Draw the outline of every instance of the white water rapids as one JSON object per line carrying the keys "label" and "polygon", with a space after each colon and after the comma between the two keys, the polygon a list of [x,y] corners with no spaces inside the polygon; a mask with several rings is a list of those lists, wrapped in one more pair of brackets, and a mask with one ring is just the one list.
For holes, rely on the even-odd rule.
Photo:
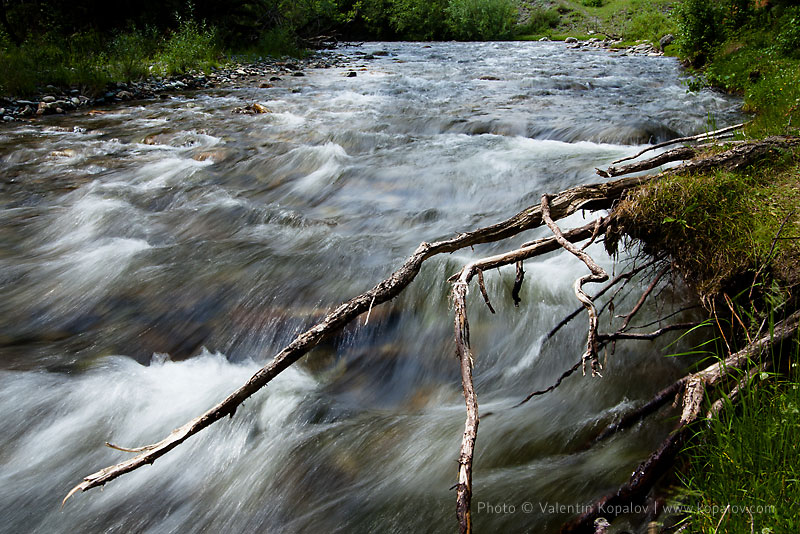
{"label": "white water rapids", "polygon": [[[151,443],[224,398],[322,313],[387,277],[420,243],[501,221],[550,193],[598,179],[593,170],[653,142],[723,126],[738,120],[736,100],[711,92],[687,93],[674,58],[622,57],[603,50],[570,50],[561,43],[368,43],[341,49],[349,65],[284,79],[267,88],[244,87],[194,92],[149,102],[5,126],[0,131],[0,533],[454,532],[456,463],[464,416],[446,279],[469,260],[505,250],[546,231],[527,232],[515,239],[431,259],[407,291],[321,346],[245,403],[232,419],[222,420],[153,464],[70,500],[62,511],[60,500],[82,477],[128,456],[103,446],[106,440],[129,448]],[[515,308],[509,296],[514,268],[485,273],[496,315],[490,315],[474,290],[469,300],[477,393],[482,412],[496,412],[480,424],[475,462],[473,510],[476,532],[553,532],[567,516],[548,507],[585,503],[618,485],[665,435],[670,421],[642,425],[587,451],[582,446],[594,432],[680,375],[686,361],[667,357],[669,341],[619,343],[600,380],[571,376],[557,391],[508,411],[531,391],[549,386],[579,358],[585,343],[585,318],[581,316],[546,344],[542,336],[577,306],[570,285],[586,268],[569,254],[555,254],[527,262],[522,306]],[[685,305],[680,295],[665,289],[636,324]],[[256,101],[271,113],[244,116],[231,111]],[[629,308],[649,279],[642,279],[617,311]],[[610,271],[615,266],[596,244],[588,250]],[[579,213],[561,225],[584,223]]]}

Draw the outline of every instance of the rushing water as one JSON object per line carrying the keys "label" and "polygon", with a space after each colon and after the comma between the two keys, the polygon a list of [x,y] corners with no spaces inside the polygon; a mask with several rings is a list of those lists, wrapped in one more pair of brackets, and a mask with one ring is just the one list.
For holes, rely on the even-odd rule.
{"label": "rushing water", "polygon": [[[73,499],[60,511],[60,500],[81,477],[128,456],[102,446],[105,440],[131,447],[153,442],[223,398],[325,311],[385,278],[420,243],[502,220],[550,192],[597,180],[593,170],[650,142],[705,131],[711,116],[719,127],[735,119],[737,102],[710,92],[687,94],[673,58],[617,57],[604,50],[576,51],[557,43],[470,43],[412,44],[370,43],[340,50],[351,64],[277,82],[274,87],[201,91],[156,101],[2,127],[0,144],[0,531],[5,533],[354,532],[451,532],[454,528],[456,461],[465,412],[453,344],[447,277],[472,258],[507,249],[541,232],[432,259],[406,292],[317,349],[244,404],[234,418],[219,422],[152,465]],[[482,412],[494,411],[480,426],[475,464],[473,511],[479,532],[550,531],[567,516],[542,508],[586,502],[623,481],[669,427],[651,423],[587,451],[583,447],[589,434],[679,375],[684,362],[662,356],[665,343],[619,344],[600,379],[572,377],[553,393],[509,411],[526,393],[549,385],[581,355],[586,319],[577,320],[546,344],[542,336],[576,306],[570,286],[586,269],[570,255],[558,254],[527,262],[522,306],[515,308],[509,296],[514,269],[486,273],[487,285],[498,313],[492,316],[473,293],[470,300],[476,386]],[[272,112],[259,115],[235,115],[231,109],[257,101]],[[650,315],[681,304],[667,289]],[[611,269],[599,245],[589,249]]]}

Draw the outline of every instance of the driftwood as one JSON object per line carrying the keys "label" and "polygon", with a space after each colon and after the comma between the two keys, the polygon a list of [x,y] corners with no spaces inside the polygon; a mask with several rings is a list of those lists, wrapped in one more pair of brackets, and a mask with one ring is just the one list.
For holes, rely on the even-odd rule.
{"label": "driftwood", "polygon": [[[562,375],[558,382],[545,391],[550,391],[589,359],[594,374],[598,371],[597,350],[599,344],[618,339],[652,339],[664,333],[687,325],[668,325],[648,334],[628,332],[628,322],[641,306],[641,302],[630,312],[622,328],[610,335],[597,332],[597,311],[590,297],[582,291],[583,284],[590,281],[605,281],[609,277],[587,254],[573,244],[582,241],[593,241],[606,230],[608,218],[599,218],[581,227],[563,232],[555,222],[579,210],[608,210],[631,189],[667,174],[704,169],[713,166],[740,166],[777,148],[797,144],[797,139],[773,138],[767,141],[742,145],[721,153],[688,162],[659,175],[627,177],[604,183],[574,187],[551,197],[544,195],[540,204],[531,206],[502,222],[432,243],[422,242],[396,271],[369,290],[343,303],[328,313],[314,326],[300,334],[244,384],[212,408],[173,431],[159,442],[141,447],[129,448],[107,445],[135,456],[87,476],[65,496],[64,503],[76,493],[100,486],[124,474],[154,462],[193,435],[226,416],[232,416],[242,403],[323,340],[337,333],[356,318],[400,294],[416,277],[425,261],[439,254],[450,253],[473,245],[499,241],[544,224],[549,226],[554,236],[526,243],[517,249],[471,262],[450,278],[453,283],[454,333],[467,415],[458,461],[457,517],[461,533],[471,533],[472,462],[479,423],[478,405],[472,377],[473,361],[470,344],[466,297],[470,281],[476,276],[485,303],[494,314],[485,285],[483,274],[487,269],[508,265],[516,265],[516,279],[512,297],[517,304],[524,274],[523,263],[526,259],[563,248],[582,260],[592,273],[577,280],[574,286],[575,292],[589,316],[589,330],[586,353],[578,364]],[[652,485],[661,471],[678,451],[689,426],[696,418],[706,388],[727,375],[731,369],[743,368],[748,358],[758,354],[791,328],[797,328],[797,316],[792,323],[786,322],[777,327],[773,338],[758,340],[716,367],[712,366],[675,384],[632,416],[617,423],[617,431],[661,407],[670,396],[683,388],[684,412],[679,427],[639,469],[629,483],[604,502],[635,498]],[[635,273],[629,272],[619,276],[599,292],[596,298],[621,280],[629,281]],[[664,274],[660,272],[641,300],[646,298]],[[585,525],[580,518],[574,525]]]}

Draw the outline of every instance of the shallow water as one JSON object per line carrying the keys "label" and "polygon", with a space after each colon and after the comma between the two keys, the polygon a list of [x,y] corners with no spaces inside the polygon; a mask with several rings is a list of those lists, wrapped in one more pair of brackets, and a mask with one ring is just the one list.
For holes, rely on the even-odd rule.
{"label": "shallow water", "polygon": [[[538,201],[541,194],[597,180],[594,170],[649,143],[735,122],[739,102],[712,92],[687,93],[673,58],[618,57],[604,50],[570,50],[560,43],[371,43],[341,49],[350,64],[282,80],[269,89],[231,88],[190,93],[152,102],[2,127],[0,138],[0,532],[374,532],[451,532],[454,528],[456,463],[464,416],[446,279],[466,262],[546,233],[529,231],[508,243],[487,245],[432,259],[405,293],[328,341],[248,401],[234,418],[216,424],[154,464],[71,500],[61,512],[59,501],[80,478],[127,456],[102,446],[106,440],[128,447],[153,442],[222,399],[321,314],[386,277],[420,243],[497,222]],[[473,510],[478,531],[555,531],[565,515],[546,511],[549,505],[584,503],[621,483],[670,427],[662,421],[631,431],[589,451],[582,449],[590,434],[679,375],[686,362],[664,356],[668,342],[620,345],[607,361],[603,379],[571,378],[553,393],[509,411],[526,393],[549,385],[579,357],[586,337],[583,317],[543,344],[543,334],[576,307],[570,285],[585,269],[574,257],[558,254],[527,262],[521,307],[510,302],[513,269],[486,273],[487,286],[499,314],[491,315],[473,294],[470,303],[476,386],[482,412],[497,412],[482,421],[477,442]],[[666,289],[640,322],[686,303]],[[239,116],[231,110],[256,101],[271,113]],[[590,249],[608,269],[618,269],[595,244]]]}

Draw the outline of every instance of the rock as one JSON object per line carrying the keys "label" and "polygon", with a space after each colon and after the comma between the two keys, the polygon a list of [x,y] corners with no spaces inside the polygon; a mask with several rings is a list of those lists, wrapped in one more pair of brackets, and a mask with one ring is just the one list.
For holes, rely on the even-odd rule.
{"label": "rock", "polygon": [[130,100],[134,98],[134,95],[130,92],[126,90],[121,90],[116,96],[117,98],[124,101]]}
{"label": "rock", "polygon": [[45,96],[42,98],[42,102],[47,103],[52,103],[56,101],[56,98],[53,96],[47,95],[49,96]]}
{"label": "rock", "polygon": [[568,37],[565,39],[565,43],[571,44],[573,43],[577,43],[578,41],[578,39],[574,37]]}
{"label": "rock", "polygon": [[258,103],[254,103],[247,106],[242,107],[238,107],[233,110],[234,113],[247,114],[255,114],[270,113],[270,110],[264,106]]}
{"label": "rock", "polygon": [[269,81],[273,82],[277,81],[281,81],[283,79],[277,76],[273,76],[269,78]]}
{"label": "rock", "polygon": [[292,73],[292,76],[297,77],[303,77],[306,75],[301,71],[296,71]]}
{"label": "rock", "polygon": [[66,149],[53,151],[50,154],[51,157],[60,158],[68,158],[73,157],[78,153],[73,149]]}
{"label": "rock", "polygon": [[665,47],[673,43],[676,37],[672,34],[667,34],[660,38],[659,45],[662,51],[663,51]]}
{"label": "rock", "polygon": [[264,89],[268,88],[272,88],[274,86],[271,84],[266,82],[262,82],[259,86],[259,88],[264,88]]}
{"label": "rock", "polygon": [[357,76],[357,73],[354,71],[350,71],[342,75],[345,77],[351,78]]}
{"label": "rock", "polygon": [[2,118],[3,121],[7,122],[11,122],[15,120],[14,117],[13,117],[9,115],[4,115]]}
{"label": "rock", "polygon": [[497,81],[501,79],[497,77],[490,75],[483,75],[479,77],[480,80],[493,81]]}
{"label": "rock", "polygon": [[548,42],[551,40],[546,36],[539,39],[540,42]]}

